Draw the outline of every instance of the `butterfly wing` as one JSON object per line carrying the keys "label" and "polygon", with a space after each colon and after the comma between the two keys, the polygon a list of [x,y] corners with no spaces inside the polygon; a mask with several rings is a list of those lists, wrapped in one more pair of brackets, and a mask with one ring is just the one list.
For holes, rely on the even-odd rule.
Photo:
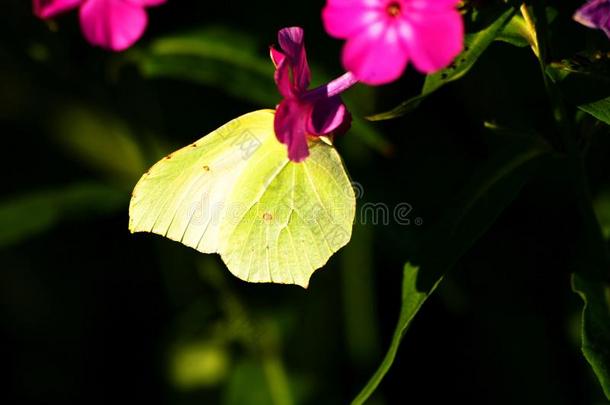
{"label": "butterfly wing", "polygon": [[276,140],[273,130],[274,111],[262,110],[239,117],[191,145],[174,152],[157,163],[143,176],[135,187],[130,206],[130,231],[135,232],[152,232],[182,243],[205,253],[219,253],[231,272],[245,281],[285,283],[307,286],[311,274],[326,263],[329,257],[349,241],[355,212],[355,196],[340,158],[333,146],[319,141],[311,142],[311,155],[305,162],[295,163],[287,159],[285,147]]}
{"label": "butterfly wing", "polygon": [[130,205],[130,220],[129,227],[132,232],[152,232],[182,243],[205,253],[217,253],[220,244],[219,235],[220,226],[227,213],[227,197],[239,176],[248,169],[248,160],[255,154],[264,154],[278,157],[281,149],[268,139],[272,136],[267,129],[268,123],[273,116],[271,109],[243,115],[192,144],[181,149],[165,157],[144,174],[134,189]]}
{"label": "butterfly wing", "polygon": [[310,156],[302,163],[288,162],[265,175],[266,186],[255,191],[248,185],[256,183],[254,179],[244,176],[237,181],[235,190],[240,193],[247,189],[250,194],[246,197],[250,203],[245,205],[236,222],[225,228],[227,244],[220,252],[229,269],[238,277],[249,281],[262,282],[268,281],[306,286],[313,272],[324,265],[330,257],[350,240],[355,211],[355,196],[349,180],[339,156],[333,147],[323,142],[310,143]]}

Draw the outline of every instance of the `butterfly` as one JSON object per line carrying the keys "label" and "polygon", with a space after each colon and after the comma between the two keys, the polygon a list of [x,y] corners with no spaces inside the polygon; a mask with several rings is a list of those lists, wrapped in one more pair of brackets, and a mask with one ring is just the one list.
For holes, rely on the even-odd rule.
{"label": "butterfly", "polygon": [[309,139],[310,156],[302,162],[289,161],[285,147],[276,138],[274,131],[274,110],[260,110],[238,117],[194,143],[164,157],[141,177],[134,189],[129,208],[129,228],[131,232],[151,232],[181,243],[204,253],[218,253],[232,274],[245,281],[293,284],[307,287],[312,273],[324,265],[332,255],[350,241],[356,206],[354,191],[340,156],[327,137]]}

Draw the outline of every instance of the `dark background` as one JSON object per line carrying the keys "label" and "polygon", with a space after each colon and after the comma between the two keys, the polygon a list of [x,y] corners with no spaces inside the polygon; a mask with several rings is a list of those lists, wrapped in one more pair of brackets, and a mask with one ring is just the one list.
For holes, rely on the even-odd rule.
{"label": "dark background", "polygon": [[[188,74],[152,78],[138,69],[138,57],[155,38],[203,27],[243,34],[263,61],[280,27],[294,25],[305,27],[310,62],[330,76],[340,75],[340,43],[325,35],[319,16],[323,2],[239,1],[212,2],[176,0],[150,11],[150,29],[135,49],[125,54],[112,54],[90,47],[81,36],[74,11],[49,23],[33,18],[29,1],[4,0],[0,20],[0,132],[2,136],[2,195],[0,209],[0,360],[8,373],[0,399],[5,404],[103,403],[194,404],[288,404],[280,388],[288,385],[293,404],[345,404],[357,394],[378,365],[392,335],[399,309],[402,268],[425,232],[452,203],[452,198],[501,146],[482,127],[486,120],[547,135],[553,126],[537,63],[529,49],[494,43],[468,76],[436,93],[415,112],[394,121],[370,124],[380,139],[373,143],[353,132],[340,139],[337,146],[353,179],[365,190],[359,202],[408,203],[413,207],[411,225],[356,223],[353,240],[314,275],[308,290],[293,286],[247,284],[233,277],[216,256],[205,256],[169,240],[147,234],[130,235],[127,229],[129,192],[141,174],[160,157],[248,111],[268,106],[225,89],[241,72],[221,69],[211,85],[194,82]],[[466,402],[476,404],[604,404],[601,390],[579,349],[578,326],[581,302],[570,288],[570,273],[579,226],[563,160],[557,157],[538,167],[517,198],[462,258],[418,316],[404,340],[396,362],[371,403],[381,404]],[[423,78],[411,69],[398,83],[371,90],[361,86],[349,92],[347,102],[357,118],[390,108],[419,91]],[[609,131],[589,117],[581,117],[580,125],[589,135],[589,173],[595,196],[604,195],[610,185]],[[569,19],[574,7],[565,5],[555,20],[556,40],[562,44],[553,57],[561,60],[605,37],[578,26]],[[271,74],[262,85],[274,89]]]}

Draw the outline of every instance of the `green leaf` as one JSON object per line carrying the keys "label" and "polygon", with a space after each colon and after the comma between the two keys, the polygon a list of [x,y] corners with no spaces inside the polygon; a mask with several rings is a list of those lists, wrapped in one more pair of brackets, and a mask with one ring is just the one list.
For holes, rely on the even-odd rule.
{"label": "green leaf", "polygon": [[584,300],[584,307],[582,311],[581,334],[581,349],[585,358],[591,366],[607,398],[610,399],[610,278],[609,270],[610,264],[607,241],[610,236],[610,194],[602,193],[595,199],[591,213],[590,218],[582,220],[583,225],[582,234],[578,235],[577,254],[575,262],[575,272],[572,276],[572,289]]}
{"label": "green leaf", "polygon": [[130,231],[135,232],[150,232],[159,234],[205,253],[219,253],[230,271],[244,281],[296,284],[306,288],[313,272],[324,265],[329,258],[350,240],[355,213],[355,195],[339,155],[331,145],[322,140],[310,141],[310,156],[300,164],[288,161],[286,146],[278,142],[273,131],[274,110],[262,110],[241,116],[201,139],[165,157],[144,174],[134,190],[130,206]]}
{"label": "green leaf", "polygon": [[[591,203],[591,199],[584,157],[577,147],[574,136],[569,130],[569,122],[564,137],[564,144],[567,149],[574,190],[583,231],[577,238],[577,255],[575,272],[572,277],[572,289],[580,295],[585,304],[582,315],[582,351],[599,381],[607,398],[610,399],[610,298],[608,280],[610,280],[610,255],[600,222],[601,217],[596,216],[595,208]],[[562,94],[574,105],[608,123],[605,99],[610,92],[610,80],[607,74],[610,70],[610,59],[599,53],[578,55],[576,60],[566,60],[546,66],[544,71],[560,88]],[[565,121],[557,120],[565,127]]]}
{"label": "green leaf", "polygon": [[580,274],[573,274],[572,279],[572,285],[574,292],[578,293],[584,302],[584,306],[582,314],[582,352],[598,378],[605,394],[608,399],[610,399],[610,283],[597,280],[592,281],[588,280]]}
{"label": "green leaf", "polygon": [[506,131],[497,130],[496,138],[504,138],[505,142],[501,142],[497,147],[495,156],[480,169],[453,202],[448,202],[449,209],[443,214],[429,232],[416,255],[404,268],[402,296],[402,305],[398,322],[389,349],[376,372],[351,404],[362,404],[370,397],[391,367],[397,354],[398,348],[402,339],[421,307],[441,282],[446,272],[452,268],[462,255],[468,251],[480,236],[486,232],[508,205],[514,200],[529,177],[530,173],[546,150],[545,146],[538,144],[534,137],[515,135]]}
{"label": "green leaf", "polygon": [[232,373],[224,393],[223,404],[228,405],[246,405],[275,404],[274,400],[267,383],[267,379],[263,367],[259,364],[250,360],[246,360],[236,365]]}
{"label": "green leaf", "polygon": [[449,67],[438,72],[427,76],[422,90],[421,94],[406,101],[389,111],[377,114],[367,117],[371,121],[387,120],[399,117],[408,113],[415,109],[424,99],[448,83],[462,78],[474,65],[478,59],[494,40],[499,36],[506,25],[515,13],[515,9],[511,8],[502,13],[493,23],[486,28],[478,32],[466,36],[464,50]]}
{"label": "green leaf", "polygon": [[69,219],[86,219],[92,216],[102,215],[118,211],[125,202],[126,196],[112,188],[97,184],[90,184],[84,183],[53,190],[34,192],[6,199],[0,202],[0,247],[2,248],[16,244],[47,231],[62,221]]}
{"label": "green leaf", "polygon": [[570,103],[599,120],[610,125],[610,79],[610,58],[606,55],[599,52],[580,54],[571,59],[564,60],[552,64],[547,67],[546,71],[553,81],[559,84],[562,93]]}
{"label": "green leaf", "polygon": [[[529,46],[536,50],[537,44],[536,34],[532,27],[529,26],[522,15],[515,15],[508,23],[495,40],[505,42],[518,47],[525,47]],[[558,15],[558,11],[554,8],[550,7],[546,7],[546,20],[550,23],[554,21]]]}
{"label": "green leaf", "polygon": [[145,168],[142,152],[127,124],[113,114],[83,105],[70,104],[59,109],[54,115],[53,125],[56,139],[67,151],[85,164],[94,168],[107,175],[108,180],[122,185],[131,184]]}
{"label": "green leaf", "polygon": [[610,241],[610,191],[606,191],[601,193],[595,198],[594,203],[594,210],[605,239]]}
{"label": "green leaf", "polygon": [[[307,384],[296,376],[290,376],[289,380],[284,376],[280,377],[275,369],[280,365],[274,364],[275,360],[266,359],[257,359],[258,361],[247,359],[237,364],[232,373],[224,392],[222,404],[227,405],[259,405],[263,404],[282,405],[291,405],[304,402],[298,400]],[[293,398],[293,395],[297,397],[297,399]]]}
{"label": "green leaf", "polygon": [[154,40],[148,48],[133,51],[129,56],[138,66],[144,77],[155,78],[165,77],[191,81],[220,89],[235,97],[267,107],[273,106],[279,101],[280,97],[273,80],[274,67],[270,59],[260,57],[258,45],[246,35],[220,28],[208,28],[176,34]]}
{"label": "green leaf", "polygon": [[[138,66],[142,76],[149,78],[169,78],[189,81],[219,89],[236,98],[251,102],[263,108],[274,107],[281,99],[273,79],[274,67],[268,55],[268,48],[259,46],[250,36],[238,31],[212,27],[163,37],[154,40],[149,47],[135,50],[128,53],[128,58]],[[384,155],[392,148],[386,139],[371,125],[356,119],[352,128],[354,134],[370,147]],[[312,76],[319,83],[329,82],[331,77],[312,65]],[[343,98],[352,110],[359,102],[347,93]]]}
{"label": "green leaf", "polygon": [[578,106],[581,110],[588,113],[599,120],[606,123],[606,124],[610,125],[610,97],[608,97],[597,101],[591,102],[584,104]]}
{"label": "green leaf", "polygon": [[512,16],[512,18],[504,28],[502,32],[497,36],[495,40],[505,42],[518,47],[523,47],[532,46],[535,42],[523,17],[519,15]]}
{"label": "green leaf", "polygon": [[418,291],[416,287],[417,282],[420,271],[419,267],[415,267],[408,262],[404,267],[402,291],[402,304],[398,323],[391,341],[390,346],[380,366],[364,388],[353,401],[351,405],[362,404],[370,397],[389,370],[396,356],[403,337],[415,316],[430,294],[434,291],[441,280],[440,278],[428,291]]}
{"label": "green leaf", "polygon": [[429,94],[437,90],[446,84],[461,78],[473,67],[477,60],[502,31],[505,26],[515,13],[514,9],[511,8],[506,11],[488,27],[479,32],[472,34],[466,36],[464,52],[456,58],[455,62],[451,66],[436,73],[427,76],[422,93]]}

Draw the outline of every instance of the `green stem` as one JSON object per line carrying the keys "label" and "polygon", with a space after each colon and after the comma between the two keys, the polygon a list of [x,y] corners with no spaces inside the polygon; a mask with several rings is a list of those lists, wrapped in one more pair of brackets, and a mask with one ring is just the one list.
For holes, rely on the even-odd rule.
{"label": "green stem", "polygon": [[[361,405],[372,395],[390,369],[396,357],[401,341],[415,317],[429,296],[433,294],[442,281],[446,272],[454,266],[460,258],[484,232],[488,228],[483,228],[474,234],[470,235],[470,241],[456,250],[446,249],[439,256],[438,246],[453,246],[452,241],[464,237],[459,232],[459,228],[466,223],[468,215],[476,209],[476,205],[500,182],[544,153],[544,149],[536,148],[511,156],[509,160],[492,171],[485,171],[484,179],[477,179],[473,188],[467,186],[464,193],[467,198],[453,209],[447,211],[439,222],[441,229],[434,232],[436,242],[433,247],[434,253],[429,253],[425,256],[432,258],[422,269],[416,271],[411,267],[405,266],[403,278],[403,288],[401,310],[398,322],[389,348],[379,367],[352,403],[352,405]],[[440,242],[444,238],[446,245]]]}
{"label": "green stem", "polygon": [[[547,44],[547,34],[548,28],[544,2],[539,2],[534,5],[536,12],[537,20],[534,28],[536,33],[536,55],[538,59],[545,87],[553,113],[554,118],[560,137],[568,158],[568,165],[571,175],[572,185],[579,211],[589,238],[586,244],[587,253],[602,260],[593,267],[581,267],[590,275],[597,279],[608,279],[608,270],[604,267],[610,262],[606,243],[600,226],[593,208],[592,198],[588,182],[584,157],[577,144],[573,121],[568,114],[563,98],[555,83],[551,81],[546,72],[546,63],[548,51]],[[529,24],[534,24],[525,3],[521,8],[524,18]]]}
{"label": "green stem", "polygon": [[417,294],[417,297],[412,297],[412,302],[408,305],[404,303],[405,286],[410,284],[415,285],[415,281],[409,281],[417,278],[417,273],[407,266],[405,266],[403,278],[403,302],[401,308],[401,313],[392,338],[390,346],[379,367],[364,387],[357,396],[351,403],[351,405],[362,405],[373,394],[392,366],[397,354],[402,340],[413,320],[427,299],[437,288],[443,279],[441,274],[428,291]]}
{"label": "green stem", "polygon": [[262,356],[262,362],[263,368],[270,392],[272,400],[275,405],[292,405],[293,402],[288,381],[288,378],[281,360],[273,351],[272,353],[264,353]]}
{"label": "green stem", "polygon": [[407,329],[402,329],[399,324],[396,328],[391,341],[391,344],[379,367],[363,389],[352,402],[351,405],[361,405],[373,394],[391,367],[396,356],[403,336]]}
{"label": "green stem", "polygon": [[200,275],[213,286],[217,289],[222,297],[222,306],[227,317],[230,321],[239,325],[240,329],[237,339],[256,357],[260,360],[273,405],[293,405],[294,403],[287,374],[281,358],[278,354],[279,350],[277,334],[272,326],[268,324],[259,325],[254,322],[239,297],[226,282],[218,267],[211,265],[205,267],[206,271],[201,267]]}

